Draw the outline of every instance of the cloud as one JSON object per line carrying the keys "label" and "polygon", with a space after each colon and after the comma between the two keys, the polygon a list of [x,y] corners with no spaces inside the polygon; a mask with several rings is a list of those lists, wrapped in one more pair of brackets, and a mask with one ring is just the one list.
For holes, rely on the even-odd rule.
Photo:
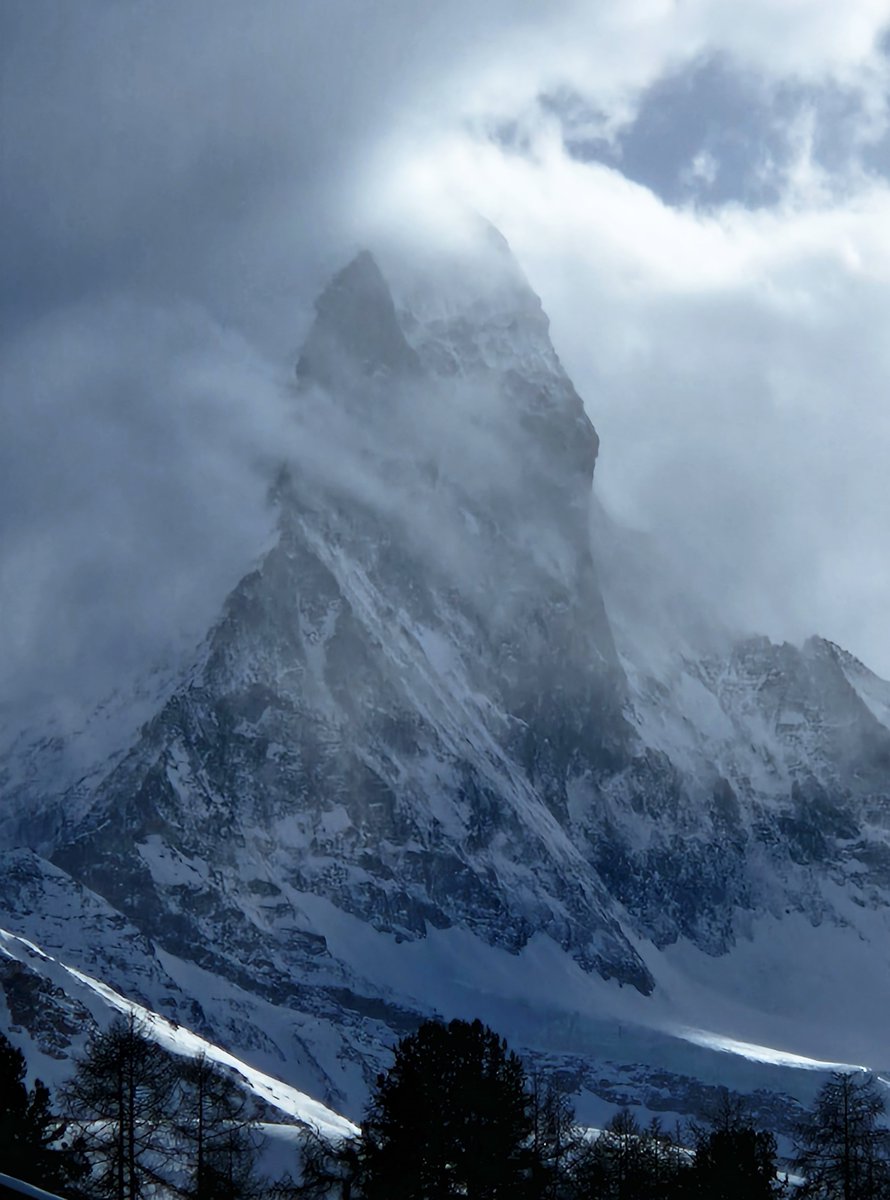
{"label": "cloud", "polygon": [[483,205],[514,246],[551,315],[553,338],[602,438],[597,488],[608,506],[627,522],[652,531],[684,564],[685,574],[737,625],[796,639],[817,631],[837,640],[886,673],[890,663],[884,615],[890,584],[890,566],[881,550],[890,513],[890,492],[882,481],[890,448],[890,425],[885,402],[890,366],[883,330],[890,319],[890,250],[883,233],[890,218],[890,187],[874,180],[849,199],[816,203],[791,187],[780,206],[752,211],[734,205],[714,212],[674,208],[611,168],[575,160],[554,131],[539,138],[533,154],[506,154],[498,147],[461,138],[433,148],[428,164],[415,163],[413,180],[428,196],[441,194],[446,179],[472,204]]}
{"label": "cloud", "polygon": [[[319,287],[371,235],[400,224],[403,240],[440,237],[454,202],[468,202],[504,229],[553,318],[553,335],[604,439],[598,481],[609,504],[693,560],[700,584],[746,619],[783,634],[819,628],[890,672],[890,650],[883,627],[888,582],[881,552],[887,515],[882,473],[890,441],[880,404],[889,371],[883,355],[886,189],[880,178],[887,135],[883,3],[755,0],[741,17],[725,0],[534,3],[390,0],[164,2],[35,0],[0,13],[0,223],[0,376],[4,426],[0,483],[0,592],[5,624],[3,696],[96,687],[200,632],[269,530],[265,466],[288,426],[286,379]],[[747,79],[763,103],[732,109],[740,138],[777,146],[768,164],[770,202],[754,214],[730,190],[708,214],[696,208],[712,170],[727,172],[726,144],[684,143],[679,108],[665,130],[669,171],[698,170],[697,190],[670,203],[622,174],[653,97],[718,61],[721,86]],[[573,157],[571,140],[583,128],[626,152],[605,165]],[[790,89],[815,116],[792,127],[778,99]]]}
{"label": "cloud", "polygon": [[267,500],[270,463],[277,462],[286,428],[285,382],[236,334],[222,329],[201,312],[187,305],[150,306],[127,297],[114,296],[48,316],[2,347],[0,390],[9,401],[0,453],[0,604],[5,622],[1,700],[22,706],[56,696],[64,702],[84,693],[91,702],[139,669],[163,665],[170,655],[193,647],[217,612],[221,598],[266,543],[273,519]]}

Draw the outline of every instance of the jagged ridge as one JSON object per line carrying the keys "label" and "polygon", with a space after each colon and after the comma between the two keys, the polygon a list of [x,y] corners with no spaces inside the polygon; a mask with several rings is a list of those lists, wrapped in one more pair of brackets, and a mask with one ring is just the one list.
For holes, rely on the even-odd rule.
{"label": "jagged ridge", "polygon": [[[278,542],[235,589],[185,679],[165,698],[131,747],[53,804],[36,795],[32,837],[54,864],[27,859],[32,899],[19,919],[67,944],[57,918],[60,887],[93,913],[98,943],[131,937],[141,949],[123,961],[103,950],[102,968],[123,991],[162,987],[174,960],[242,989],[245,1006],[290,1008],[312,1027],[286,1048],[257,1036],[256,1053],[283,1054],[332,1101],[354,1110],[391,1031],[409,1028],[431,1004],[375,977],[364,945],[418,945],[455,932],[515,956],[549,938],[580,968],[651,993],[658,975],[649,952],[685,939],[713,956],[729,952],[757,913],[803,912],[813,921],[846,921],[833,898],[838,884],[870,907],[886,908],[890,880],[885,811],[890,792],[890,688],[837,648],[815,638],[801,649],[702,629],[676,617],[660,567],[589,503],[598,438],[550,343],[546,317],[501,240],[490,236],[469,260],[442,267],[443,287],[403,275],[392,286],[367,252],[343,270],[323,294],[299,363],[292,400],[295,423],[319,422],[331,432],[330,464],[290,463],[274,486],[280,513]],[[172,1013],[199,1000],[180,965],[167,991]],[[443,975],[439,1004],[453,1004],[451,979]]]}

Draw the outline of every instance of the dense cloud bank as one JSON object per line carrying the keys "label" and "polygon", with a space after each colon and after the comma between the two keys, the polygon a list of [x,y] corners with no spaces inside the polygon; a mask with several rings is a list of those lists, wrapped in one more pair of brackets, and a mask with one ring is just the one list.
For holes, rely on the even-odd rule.
{"label": "dense cloud bank", "polygon": [[359,246],[376,238],[393,250],[443,236],[455,207],[469,204],[503,229],[553,320],[553,337],[603,439],[597,487],[616,515],[656,534],[732,621],[796,639],[818,629],[890,675],[887,629],[890,425],[885,400],[890,371],[882,333],[890,317],[884,5],[748,4],[743,19],[723,0],[680,6],[560,3],[556,5],[363,3],[69,3],[6,4],[0,30],[2,390],[0,593],[6,643],[0,697],[86,694],[198,637],[230,584],[260,551],[273,521],[267,502],[269,464],[291,433],[287,379],[320,286]]}

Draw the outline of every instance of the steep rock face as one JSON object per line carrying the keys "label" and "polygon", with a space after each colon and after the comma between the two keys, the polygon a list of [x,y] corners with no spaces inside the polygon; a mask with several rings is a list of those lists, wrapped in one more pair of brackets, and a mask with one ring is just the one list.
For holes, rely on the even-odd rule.
{"label": "steep rock face", "polygon": [[890,897],[886,828],[890,786],[890,735],[885,684],[844,651],[820,638],[810,638],[802,647],[772,643],[764,637],[734,637],[685,595],[649,546],[627,538],[599,511],[594,519],[594,544],[606,581],[606,600],[628,684],[628,717],[648,751],[668,763],[676,786],[668,795],[649,792],[642,800],[643,823],[634,822],[626,805],[595,858],[606,881],[657,944],[667,945],[682,933],[713,953],[723,953],[749,928],[748,913],[803,911],[812,922],[848,922],[835,888],[838,883],[861,905],[866,878],[868,903],[885,909]]}
{"label": "steep rock face", "polygon": [[362,384],[381,376],[416,374],[420,365],[400,329],[392,298],[377,263],[369,252],[363,251],[334,277],[316,303],[316,319],[302,350],[296,369],[299,382],[311,381],[325,387],[335,389]]}
{"label": "steep rock face", "polygon": [[[88,762],[46,742],[6,761],[6,841],[40,850],[13,853],[1,898],[12,927],[146,1003],[270,1064],[355,1114],[387,1042],[431,1011],[460,1012],[462,977],[455,947],[513,979],[504,959],[547,963],[548,947],[561,948],[555,988],[597,977],[657,992],[659,951],[683,942],[716,957],[733,949],[762,915],[803,914],[812,924],[850,921],[839,899],[883,912],[890,896],[886,809],[890,798],[890,688],[838,648],[815,638],[800,648],[731,635],[687,598],[649,545],[614,527],[590,498],[599,440],[550,343],[547,319],[502,241],[490,231],[482,244],[411,271],[361,253],[321,295],[289,400],[304,449],[283,466],[273,488],[279,515],[277,542],[235,588],[184,677],[156,688],[139,733]],[[560,1010],[559,1037],[584,1048],[590,1035]],[[56,771],[51,763],[83,760],[82,771]],[[417,962],[442,976],[421,982]]]}
{"label": "steep rock face", "polygon": [[[253,914],[256,893],[274,895],[281,884],[326,898],[376,928],[406,939],[456,924],[516,952],[536,933],[547,933],[585,967],[649,990],[652,979],[620,929],[611,898],[567,828],[567,796],[573,777],[599,778],[623,760],[632,731],[623,714],[624,685],[592,564],[586,510],[597,446],[596,436],[550,344],[540,304],[501,247],[496,248],[500,308],[472,299],[469,314],[453,304],[447,316],[403,318],[413,346],[396,321],[396,306],[373,259],[361,254],[324,292],[297,371],[296,420],[323,395],[345,398],[355,459],[374,466],[365,495],[341,478],[307,479],[293,466],[277,482],[281,537],[257,569],[235,589],[190,678],[146,727],[130,755],[97,787],[90,815],[61,837],[53,860],[95,888],[152,934],[177,949],[197,943],[203,956],[243,958],[278,937]],[[262,972],[272,992],[324,947],[290,926],[280,968],[267,963]]]}

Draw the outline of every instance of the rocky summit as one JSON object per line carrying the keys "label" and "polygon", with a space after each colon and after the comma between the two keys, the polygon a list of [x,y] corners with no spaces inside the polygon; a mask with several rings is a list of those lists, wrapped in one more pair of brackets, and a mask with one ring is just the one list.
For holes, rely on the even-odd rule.
{"label": "rocky summit", "polygon": [[90,979],[179,1023],[355,1118],[392,1041],[429,1014],[483,1016],[545,1066],[575,1080],[581,1113],[630,1098],[650,1110],[691,1111],[719,1078],[756,1097],[808,1094],[810,1069],[838,1059],[876,1066],[890,904],[890,686],[837,646],[815,637],[800,648],[730,631],[686,594],[652,544],[611,522],[593,495],[598,436],[550,341],[546,315],[502,239],[489,229],[470,244],[400,262],[362,252],[323,291],[288,393],[295,443],[270,486],[277,512],[277,539],[231,592],[186,671],[140,693],[115,745],[84,729],[20,739],[2,766],[1,965],[9,1022],[39,1058],[63,1062],[85,1003],[102,1020]]}

